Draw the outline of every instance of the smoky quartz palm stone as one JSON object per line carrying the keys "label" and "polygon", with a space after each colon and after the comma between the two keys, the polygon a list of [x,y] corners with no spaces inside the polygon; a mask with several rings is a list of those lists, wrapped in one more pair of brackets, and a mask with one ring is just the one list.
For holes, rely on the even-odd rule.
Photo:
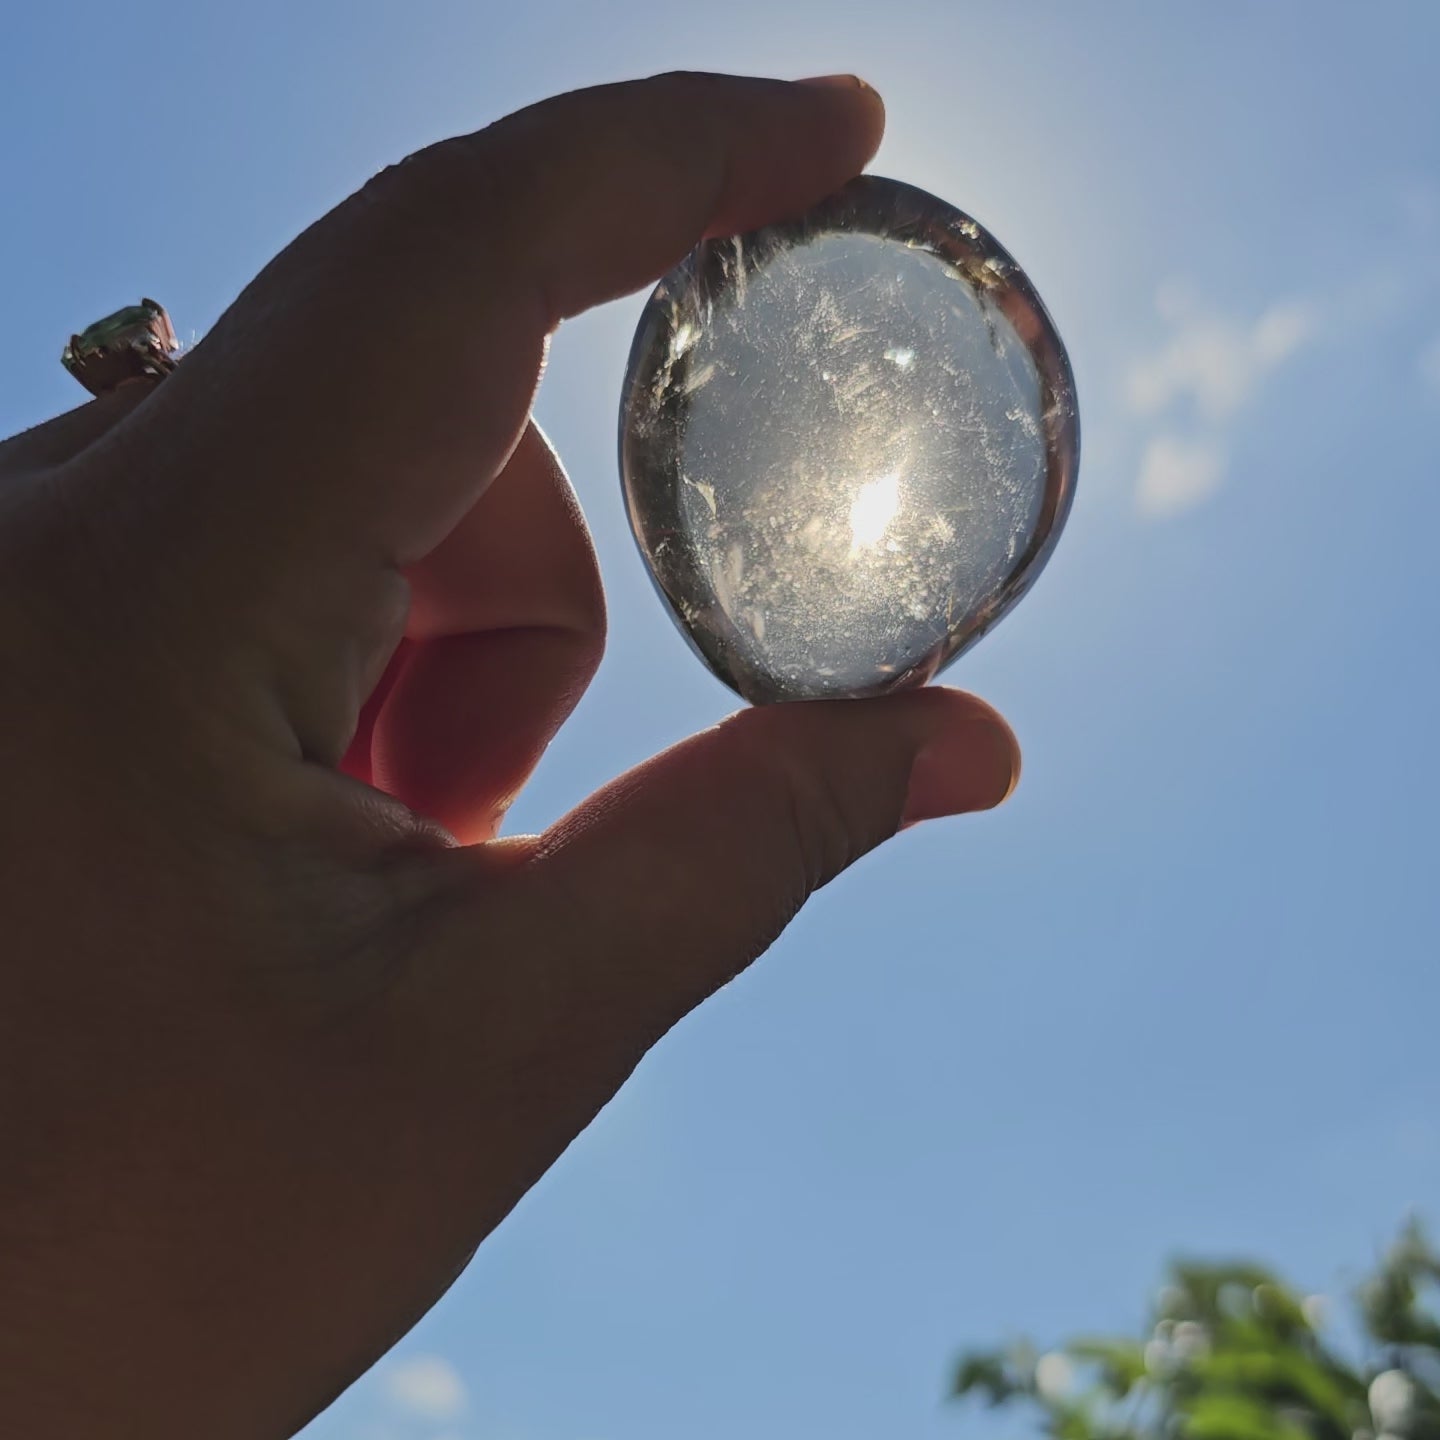
{"label": "smoky quartz palm stone", "polygon": [[1038,295],[1009,254],[975,221],[932,195],[892,180],[867,175],[854,181],[798,220],[702,244],[657,286],[643,312],[629,361],[621,412],[621,469],[630,521],[645,562],[684,634],[714,673],[749,702],[869,696],[924,683],[974,643],[1014,605],[1047,562],[1072,502],[1078,456],[1078,418],[1072,373],[1062,344]]}

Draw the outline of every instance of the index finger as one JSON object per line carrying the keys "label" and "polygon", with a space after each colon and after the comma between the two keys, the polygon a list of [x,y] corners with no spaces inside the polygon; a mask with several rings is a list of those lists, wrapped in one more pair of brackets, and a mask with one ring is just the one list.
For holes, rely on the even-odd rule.
{"label": "index finger", "polygon": [[[570,93],[531,107],[476,133],[440,143],[387,170],[300,237],[259,275],[156,397],[154,421],[189,408],[185,451],[203,463],[205,490],[235,486],[254,521],[306,537],[304,569],[313,575],[316,545],[407,563],[432,549],[498,471],[522,431],[550,332],[562,318],[656,280],[706,234],[745,229],[800,212],[858,173],[880,142],[884,110],[875,92],[851,76],[819,83],[676,74]],[[223,475],[215,474],[215,436],[223,437]]]}
{"label": "index finger", "polygon": [[268,265],[139,413],[110,436],[133,466],[137,440],[155,472],[147,476],[146,516],[163,506],[171,593],[184,594],[186,614],[234,623],[242,613],[291,723],[322,736],[306,753],[340,753],[366,689],[398,635],[396,571],[434,550],[500,471],[523,432],[550,333],[563,317],[656,280],[705,235],[756,227],[801,212],[860,172],[881,139],[884,109],[874,91],[851,76],[799,83],[698,74],[676,74],[570,93],[531,107],[470,135],[442,142],[385,171],[307,231]]}

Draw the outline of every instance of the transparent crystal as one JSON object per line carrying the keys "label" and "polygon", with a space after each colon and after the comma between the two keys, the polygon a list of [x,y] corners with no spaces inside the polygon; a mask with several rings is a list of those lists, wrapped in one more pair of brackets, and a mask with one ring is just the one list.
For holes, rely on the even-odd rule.
{"label": "transparent crystal", "polygon": [[658,285],[644,310],[632,349],[621,412],[621,468],[631,525],[652,576],[693,647],[720,678],[750,702],[875,694],[925,682],[982,636],[1022,595],[1049,557],[1070,506],[1078,457],[1078,419],[1071,367],[1045,308],[1012,258],[972,219],[931,195],[894,181],[866,175],[797,221],[703,244]]}

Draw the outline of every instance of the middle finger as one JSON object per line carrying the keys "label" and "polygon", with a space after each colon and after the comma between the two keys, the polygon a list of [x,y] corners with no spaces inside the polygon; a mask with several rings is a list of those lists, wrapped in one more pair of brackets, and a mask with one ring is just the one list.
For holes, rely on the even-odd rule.
{"label": "middle finger", "polygon": [[503,472],[438,548],[405,571],[413,599],[404,643],[366,709],[343,767],[450,830],[463,844],[488,839],[557,729],[576,704],[600,660],[605,632],[604,600],[593,548],[573,491],[555,454],[532,421]]}

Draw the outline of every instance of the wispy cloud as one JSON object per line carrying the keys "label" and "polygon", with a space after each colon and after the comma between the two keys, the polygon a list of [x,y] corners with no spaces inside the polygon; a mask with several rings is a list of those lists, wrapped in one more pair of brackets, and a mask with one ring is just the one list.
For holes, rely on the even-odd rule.
{"label": "wispy cloud", "polygon": [[1226,456],[1214,440],[1185,439],[1171,434],[1160,434],[1150,441],[1142,455],[1136,498],[1141,514],[1160,518],[1188,509],[1209,497],[1223,483]]}
{"label": "wispy cloud", "polygon": [[465,1413],[469,1399],[465,1384],[452,1364],[441,1357],[432,1355],[418,1355],[396,1362],[385,1371],[381,1377],[387,1397],[397,1407],[416,1418],[437,1422],[454,1421]]}
{"label": "wispy cloud", "polygon": [[1312,306],[1295,300],[1272,305],[1251,323],[1242,323],[1229,316],[1205,312],[1182,295],[1161,293],[1158,309],[1176,328],[1164,347],[1133,366],[1127,380],[1127,401],[1134,414],[1151,418],[1188,401],[1200,419],[1214,426],[1229,420],[1257,395],[1265,379],[1316,333],[1317,323]]}
{"label": "wispy cloud", "polygon": [[1157,424],[1143,448],[1135,497],[1141,513],[1156,518],[1177,514],[1202,502],[1217,490],[1225,480],[1227,441],[1235,417],[1259,396],[1269,376],[1319,333],[1317,308],[1302,299],[1274,303],[1253,319],[1243,320],[1206,307],[1184,288],[1170,285],[1157,296],[1156,311],[1172,332],[1162,347],[1133,364],[1125,381],[1125,401],[1132,416]]}

